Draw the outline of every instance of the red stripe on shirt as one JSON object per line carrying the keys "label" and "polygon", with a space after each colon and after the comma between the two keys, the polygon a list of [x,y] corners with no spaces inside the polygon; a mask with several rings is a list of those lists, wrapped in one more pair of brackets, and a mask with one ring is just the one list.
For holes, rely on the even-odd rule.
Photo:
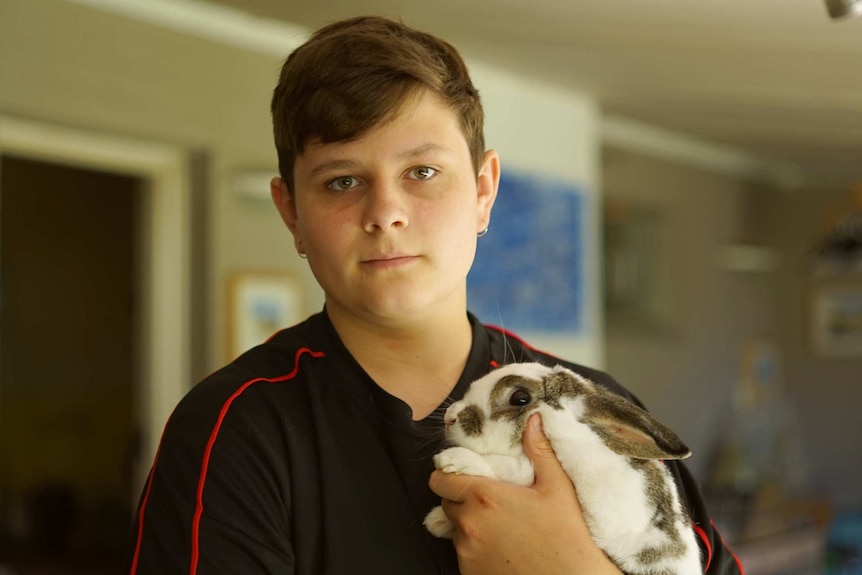
{"label": "red stripe on shirt", "polygon": [[494,325],[488,324],[484,324],[486,328],[492,329],[499,332],[508,337],[518,342],[524,346],[530,349],[534,349],[525,341],[515,334],[501,327]]}
{"label": "red stripe on shirt", "polygon": [[707,534],[698,524],[692,523],[692,526],[696,534],[699,536],[707,550],[707,558],[706,563],[704,567],[704,574],[708,570],[712,560],[713,552],[712,547]]}
{"label": "red stripe on shirt", "polygon": [[238,397],[251,385],[258,382],[268,382],[272,383],[286,381],[292,379],[297,375],[299,368],[299,359],[303,353],[307,353],[313,357],[324,357],[324,352],[314,352],[307,348],[301,348],[296,352],[294,368],[289,374],[275,378],[257,378],[250,380],[238,388],[228,399],[223,406],[205,449],[197,492],[196,507],[192,528],[190,575],[196,575],[199,558],[199,528],[201,517],[203,513],[203,494],[210,456],[217,437],[224,419],[233,401]]}
{"label": "red stripe on shirt", "polygon": [[723,547],[728,551],[734,560],[739,570],[740,575],[745,575],[744,569],[740,559],[738,557],[727,545],[717,528],[713,520],[710,521],[710,522],[715,532],[719,534],[719,538]]}
{"label": "red stripe on shirt", "polygon": [[[322,352],[316,352],[306,348],[301,348],[296,352],[294,367],[289,374],[275,378],[256,378],[248,381],[233,393],[223,405],[206,447],[202,463],[202,468],[197,490],[196,508],[192,525],[192,542],[190,571],[192,575],[196,573],[199,557],[199,525],[203,510],[203,492],[210,455],[224,418],[232,402],[251,385],[261,381],[274,383],[292,379],[297,375],[299,368],[299,359],[303,353],[307,353],[313,357],[322,357],[326,355]],[[137,540],[131,566],[130,575],[136,575],[143,534],[144,516],[161,447],[161,440],[153,464],[139,511]]]}

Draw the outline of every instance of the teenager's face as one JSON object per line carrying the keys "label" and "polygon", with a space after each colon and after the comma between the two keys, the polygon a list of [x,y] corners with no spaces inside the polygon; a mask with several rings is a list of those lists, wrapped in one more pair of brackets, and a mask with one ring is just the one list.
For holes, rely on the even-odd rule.
{"label": "teenager's face", "polygon": [[487,226],[499,179],[499,161],[495,152],[487,152],[477,179],[457,115],[434,92],[424,91],[404,105],[395,117],[353,141],[310,145],[294,164],[294,196],[289,195],[279,179],[273,181],[273,199],[292,233],[298,250],[307,254],[309,265],[325,293],[328,311],[369,320],[400,321],[432,314],[463,313],[466,308],[466,277],[474,258],[478,232]]}

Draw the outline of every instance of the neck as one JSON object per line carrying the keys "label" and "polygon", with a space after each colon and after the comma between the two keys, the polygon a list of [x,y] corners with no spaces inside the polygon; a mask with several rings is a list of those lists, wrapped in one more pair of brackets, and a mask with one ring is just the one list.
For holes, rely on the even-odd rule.
{"label": "neck", "polygon": [[363,368],[381,388],[404,401],[413,409],[413,418],[417,420],[426,417],[446,399],[463,371],[472,346],[472,330],[465,311],[461,309],[459,314],[436,314],[409,321],[369,321],[328,307],[327,312],[344,345]]}

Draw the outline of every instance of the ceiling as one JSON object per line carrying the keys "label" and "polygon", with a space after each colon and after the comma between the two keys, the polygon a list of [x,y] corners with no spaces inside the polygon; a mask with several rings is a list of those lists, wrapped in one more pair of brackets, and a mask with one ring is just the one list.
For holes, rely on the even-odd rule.
{"label": "ceiling", "polygon": [[606,114],[652,125],[772,161],[801,168],[814,185],[848,186],[862,181],[862,16],[831,20],[823,0],[218,0],[219,4],[314,29],[335,19],[362,14],[396,15],[408,24],[445,38],[471,56],[517,70],[528,76],[595,94]]}

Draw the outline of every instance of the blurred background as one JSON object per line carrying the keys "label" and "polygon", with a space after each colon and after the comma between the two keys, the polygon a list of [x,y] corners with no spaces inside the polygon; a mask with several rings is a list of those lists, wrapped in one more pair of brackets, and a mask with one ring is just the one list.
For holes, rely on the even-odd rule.
{"label": "blurred background", "polygon": [[[0,573],[110,573],[121,563],[132,515],[165,421],[178,399],[197,381],[273,330],[320,310],[323,297],[268,200],[268,179],[277,174],[268,103],[283,59],[317,27],[343,17],[370,13],[392,16],[451,41],[464,54],[484,101],[487,144],[500,152],[504,171],[563,183],[578,196],[578,328],[546,331],[506,323],[506,310],[481,320],[518,331],[537,346],[577,362],[608,370],[683,438],[695,454],[687,463],[700,481],[718,525],[751,574],[862,574],[862,149],[862,17],[831,15],[823,0],[536,0],[356,0],[305,2],[294,0],[1,0],[0,19]],[[513,221],[492,220],[492,234],[504,235]]]}

